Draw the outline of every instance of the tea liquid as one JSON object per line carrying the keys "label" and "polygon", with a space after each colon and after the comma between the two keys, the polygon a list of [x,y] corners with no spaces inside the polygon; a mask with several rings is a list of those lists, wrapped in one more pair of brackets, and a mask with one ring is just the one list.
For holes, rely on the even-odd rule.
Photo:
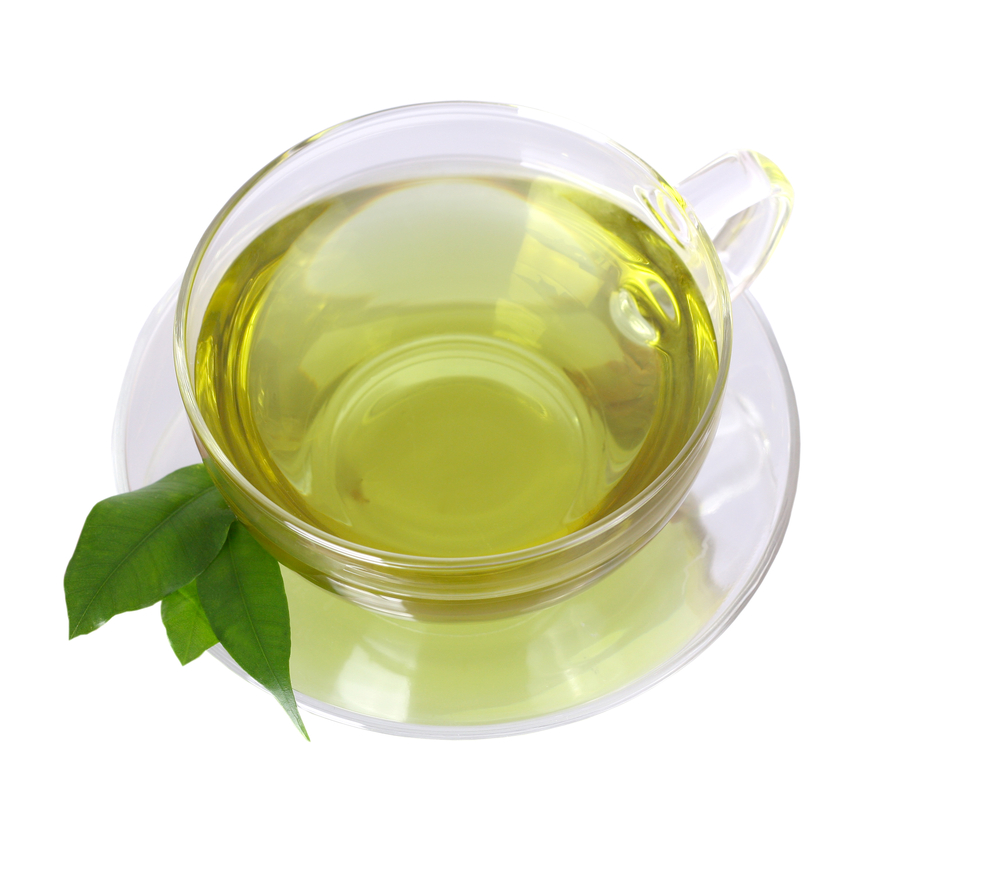
{"label": "tea liquid", "polygon": [[645,488],[677,454],[704,413],[719,367],[711,316],[688,270],[665,242],[635,216],[596,194],[545,178],[437,177],[359,190],[308,206],[279,221],[248,246],[228,270],[205,313],[196,356],[196,388],[200,409],[232,462],[262,493],[305,521],[346,540],[377,549],[427,556],[459,557],[499,553],[536,545],[572,532],[615,510]]}

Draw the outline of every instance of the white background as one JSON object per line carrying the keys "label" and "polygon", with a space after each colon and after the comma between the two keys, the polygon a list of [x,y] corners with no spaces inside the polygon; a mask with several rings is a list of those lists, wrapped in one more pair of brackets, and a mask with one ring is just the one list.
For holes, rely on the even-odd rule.
{"label": "white background", "polygon": [[[399,3],[33,3],[7,10],[3,22],[2,211],[4,338],[2,661],[5,682],[0,870],[7,879],[158,880],[368,879],[373,880],[997,880],[997,559],[996,376],[997,297],[996,27],[987,2],[695,3]],[[728,632],[694,663],[633,701],[587,721],[529,736],[461,743],[401,739],[307,717],[313,743],[302,741],[273,701],[206,657],[182,669],[170,653],[155,609],[129,615],[68,643],[61,577],[89,506],[113,492],[109,428],[132,343],[152,305],[178,275],[214,213],[247,177],[291,144],[337,121],[393,105],[458,97],[538,106],[607,133],[675,182],[725,150],[748,146],[773,158],[792,181],[798,198],[788,233],[754,291],[774,326],[798,393],[803,442],[799,493],[785,543],[761,589]]]}

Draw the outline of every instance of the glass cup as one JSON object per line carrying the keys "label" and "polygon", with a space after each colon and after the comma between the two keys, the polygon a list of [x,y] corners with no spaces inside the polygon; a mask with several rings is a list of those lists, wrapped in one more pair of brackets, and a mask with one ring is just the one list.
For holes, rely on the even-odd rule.
{"label": "glass cup", "polygon": [[[174,331],[174,356],[181,396],[200,452],[221,491],[238,516],[278,560],[316,584],[377,612],[418,619],[443,620],[488,618],[524,612],[552,604],[588,586],[643,547],[678,509],[704,460],[715,434],[732,348],[731,299],[745,289],[767,261],[787,223],[793,192],[781,172],[762,155],[744,151],[721,157],[674,188],[632,153],[596,133],[532,110],[504,105],[457,102],[404,107],[368,115],[328,129],[287,151],[251,178],[222,209],[202,238],[182,281]],[[202,322],[214,292],[232,263],[254,239],[282,218],[317,201],[362,188],[422,178],[495,175],[516,177],[530,174],[573,185],[622,207],[666,242],[691,273],[710,314],[718,349],[718,375],[703,415],[677,455],[644,489],[609,514],[566,536],[516,551],[472,557],[426,557],[364,547],[322,530],[270,499],[238,470],[211,429],[195,394],[196,349]]]}

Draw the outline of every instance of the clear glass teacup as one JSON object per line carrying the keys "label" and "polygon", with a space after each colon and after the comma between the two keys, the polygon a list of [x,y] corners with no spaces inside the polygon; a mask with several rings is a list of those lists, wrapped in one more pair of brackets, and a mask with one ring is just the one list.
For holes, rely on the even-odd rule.
{"label": "clear glass teacup", "polygon": [[[637,157],[601,136],[538,112],[504,105],[456,102],[405,107],[365,116],[326,130],[276,158],[238,191],[208,228],[183,278],[175,327],[174,356],[182,399],[203,458],[237,516],[282,563],[318,585],[378,612],[420,619],[490,618],[524,612],[558,602],[614,569],[654,537],[683,501],[712,443],[732,347],[731,301],[766,263],[787,221],[793,196],[784,175],[758,153],[740,152],[721,157],[674,189]],[[662,356],[656,342],[686,315],[693,302],[703,323],[682,359],[711,358],[711,373],[691,373],[695,400],[659,446],[648,421],[671,408],[660,391],[686,375],[677,355]],[[531,530],[551,510],[560,512],[559,529]],[[472,294],[470,278],[487,291],[501,277],[502,293]],[[538,459],[511,450],[529,442],[538,445]],[[508,245],[510,223],[528,232]],[[231,400],[219,376],[233,377]],[[673,283],[653,270],[671,266]],[[522,473],[533,473],[534,484],[521,487]]]}

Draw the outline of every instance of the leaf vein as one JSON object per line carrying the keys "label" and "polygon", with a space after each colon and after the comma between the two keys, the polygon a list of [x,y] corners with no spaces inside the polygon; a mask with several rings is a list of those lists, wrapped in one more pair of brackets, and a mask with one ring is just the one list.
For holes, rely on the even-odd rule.
{"label": "leaf vein", "polygon": [[132,556],[138,548],[179,513],[209,492],[216,488],[212,485],[187,500],[165,518],[159,522],[139,540],[115,566],[94,591],[86,605],[79,615],[70,636],[75,637],[89,610],[109,581],[114,575]]}
{"label": "leaf vein", "polygon": [[[241,603],[255,641],[262,657],[274,683],[280,686],[284,693],[284,687],[274,670],[268,655],[265,651],[249,608],[238,570],[234,565],[233,571]],[[234,563],[232,552],[230,549],[230,562]]]}

